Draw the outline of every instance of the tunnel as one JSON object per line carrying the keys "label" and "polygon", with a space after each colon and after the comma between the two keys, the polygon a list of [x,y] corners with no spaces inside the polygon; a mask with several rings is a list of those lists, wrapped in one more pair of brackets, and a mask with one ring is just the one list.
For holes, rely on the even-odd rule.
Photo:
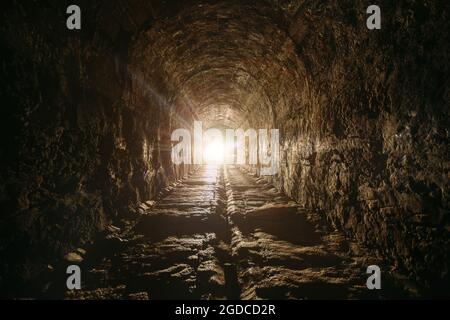
{"label": "tunnel", "polygon": [[[0,294],[3,298],[100,299],[355,299],[449,298],[450,288],[449,267],[450,230],[449,209],[449,45],[450,15],[447,1],[374,1],[381,7],[382,29],[370,30],[366,25],[368,1],[257,0],[171,0],[51,1],[4,3],[1,15],[1,63]],[[277,163],[261,163],[262,144],[255,146],[256,160],[250,163],[223,163],[224,145],[202,142],[200,163],[185,161],[194,157],[193,149],[183,161],[174,161],[174,147],[182,141],[194,140],[196,125],[224,134],[241,129],[248,134],[231,148],[249,161],[252,131],[259,144],[267,131],[266,155]],[[67,288],[67,266],[76,265],[82,270],[81,288]],[[81,9],[81,29],[67,29],[68,7],[74,3]],[[381,273],[381,290],[369,290],[369,268],[375,266]],[[175,130],[193,133],[189,138],[173,139]]]}

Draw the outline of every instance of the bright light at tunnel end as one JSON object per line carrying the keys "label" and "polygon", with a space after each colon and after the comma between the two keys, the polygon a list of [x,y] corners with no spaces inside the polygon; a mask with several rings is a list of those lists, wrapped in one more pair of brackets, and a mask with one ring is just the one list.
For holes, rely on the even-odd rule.
{"label": "bright light at tunnel end", "polygon": [[215,165],[222,164],[224,163],[224,159],[225,147],[223,143],[223,142],[218,139],[214,139],[211,141],[209,141],[204,144],[203,153],[203,157],[204,163],[209,164]]}
{"label": "bright light at tunnel end", "polygon": [[279,167],[279,129],[228,129],[222,130],[215,128],[210,128],[203,132],[203,125],[201,121],[195,121],[194,126],[193,139],[190,130],[184,129],[178,129],[174,130],[171,136],[171,141],[176,143],[172,148],[172,162],[177,165],[183,164],[208,165],[233,164],[243,165],[247,164],[252,165],[260,165],[262,175],[274,175],[278,173]]}

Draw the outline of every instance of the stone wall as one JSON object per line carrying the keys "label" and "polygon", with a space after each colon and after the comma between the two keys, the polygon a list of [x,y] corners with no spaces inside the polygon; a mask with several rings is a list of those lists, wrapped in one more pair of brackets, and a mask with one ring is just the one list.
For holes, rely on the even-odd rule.
{"label": "stone wall", "polygon": [[83,10],[82,31],[68,31],[65,27],[67,1],[7,3],[1,15],[1,119],[0,228],[1,286],[6,289],[34,276],[50,262],[59,258],[70,249],[93,240],[98,231],[115,218],[129,214],[137,203],[154,198],[166,184],[185,175],[190,167],[174,167],[170,161],[170,134],[174,128],[187,127],[195,119],[203,120],[207,126],[222,125],[230,127],[280,128],[282,142],[282,160],[280,174],[273,182],[305,207],[321,212],[334,225],[390,261],[392,266],[424,284],[447,284],[449,255],[448,146],[449,85],[448,81],[449,11],[446,1],[379,1],[382,11],[382,31],[369,31],[366,27],[366,9],[370,2],[361,0],[335,1],[290,0],[252,1],[237,0],[221,1],[85,1],[78,1]]}
{"label": "stone wall", "polygon": [[393,5],[382,0],[382,31],[368,31],[365,26],[367,1],[329,2],[304,1],[296,13],[291,15],[290,37],[295,41],[298,55],[307,71],[300,93],[299,104],[283,107],[278,114],[278,126],[282,128],[284,136],[279,186],[306,207],[322,212],[333,225],[388,259],[394,270],[400,270],[422,283],[448,287],[449,271],[449,150],[448,145],[449,129],[449,37],[443,30],[450,30],[448,5],[443,1],[399,1]]}
{"label": "stone wall", "polygon": [[128,215],[139,202],[154,198],[171,178],[163,166],[163,155],[168,152],[161,139],[169,131],[169,122],[160,105],[145,93],[145,89],[136,86],[129,71],[128,47],[132,36],[142,23],[149,23],[150,13],[143,17],[132,12],[149,12],[142,2],[131,3],[78,1],[82,10],[82,31],[69,31],[66,27],[66,9],[69,3],[54,2],[17,2],[6,4],[1,17],[1,95],[2,99],[1,124],[0,223],[0,287],[6,292],[16,289],[72,249],[90,243],[104,227],[118,217]]}

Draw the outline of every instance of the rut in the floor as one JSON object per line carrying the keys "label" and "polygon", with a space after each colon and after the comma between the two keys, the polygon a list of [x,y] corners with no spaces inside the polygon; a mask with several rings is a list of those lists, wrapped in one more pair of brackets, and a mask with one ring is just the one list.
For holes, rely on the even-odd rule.
{"label": "rut in the floor", "polygon": [[[258,179],[235,167],[220,168],[214,167],[202,167],[187,179],[177,185],[152,208],[135,221],[127,221],[127,227],[114,231],[87,256],[83,267],[83,290],[66,292],[68,298],[208,299],[331,298],[362,298],[379,297],[379,293],[367,290],[365,267],[377,262],[337,231],[329,231],[318,215],[299,208],[262,179]],[[386,277],[384,281],[383,297],[402,296],[402,292]]]}

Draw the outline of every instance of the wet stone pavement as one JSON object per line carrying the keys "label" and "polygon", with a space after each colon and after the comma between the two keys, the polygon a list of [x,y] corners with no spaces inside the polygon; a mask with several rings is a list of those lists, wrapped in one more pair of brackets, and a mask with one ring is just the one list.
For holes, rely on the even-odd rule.
{"label": "wet stone pavement", "polygon": [[110,227],[108,236],[87,252],[81,265],[82,273],[82,290],[64,291],[62,296],[69,299],[354,299],[399,298],[407,297],[407,293],[398,280],[386,272],[382,273],[382,290],[368,290],[366,286],[366,267],[372,264],[383,266],[381,262],[337,231],[331,230],[318,214],[301,208],[280,193],[262,178],[258,178],[237,167],[205,167],[200,168],[183,181],[174,186],[165,196],[155,203],[143,204],[139,217],[124,221],[120,228]]}

